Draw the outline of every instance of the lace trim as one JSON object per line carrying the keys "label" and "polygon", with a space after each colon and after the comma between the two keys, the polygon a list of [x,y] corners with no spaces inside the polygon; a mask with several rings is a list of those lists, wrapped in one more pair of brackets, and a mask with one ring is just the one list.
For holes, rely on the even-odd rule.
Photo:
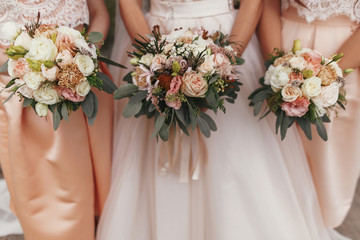
{"label": "lace trim", "polygon": [[[89,24],[89,13],[86,0],[5,0],[7,1],[0,0],[0,24],[11,21],[16,22],[23,25],[24,24],[35,20],[39,11],[41,14],[41,22],[47,24],[55,24],[63,26],[74,27],[84,24]],[[6,45],[8,43],[0,38],[0,44]]]}
{"label": "lace trim", "polygon": [[331,17],[341,15],[346,15],[354,22],[360,23],[360,1],[354,0],[301,0],[308,8],[303,7],[294,0],[281,0],[282,10],[283,11],[289,8],[290,6],[296,8],[299,16],[305,18],[307,22],[311,22],[317,19],[320,20],[325,20]]}

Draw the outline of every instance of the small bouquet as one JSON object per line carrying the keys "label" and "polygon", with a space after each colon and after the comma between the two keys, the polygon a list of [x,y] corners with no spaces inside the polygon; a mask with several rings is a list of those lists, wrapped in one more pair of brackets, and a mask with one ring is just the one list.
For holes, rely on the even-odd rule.
{"label": "small bouquet", "polygon": [[[249,97],[251,106],[254,106],[254,115],[257,116],[260,112],[265,101],[267,102],[266,110],[261,118],[264,118],[269,112],[273,112],[277,115],[276,126],[276,134],[280,128],[282,141],[285,138],[287,130],[296,121],[308,139],[312,140],[311,128],[311,124],[315,124],[319,135],[325,142],[327,139],[327,134],[323,122],[330,122],[329,116],[331,111],[337,113],[337,104],[343,109],[346,102],[345,96],[343,72],[339,67],[337,63],[344,54],[339,54],[335,55],[331,58],[326,58],[320,53],[314,50],[302,48],[299,40],[295,40],[292,51],[288,53],[275,49],[269,64],[271,64],[265,74],[265,77],[260,79],[262,87],[255,90]],[[348,74],[352,69],[343,71]]]}
{"label": "small bouquet", "polygon": [[103,57],[99,56],[99,52],[95,44],[101,41],[103,37],[102,33],[94,32],[87,34],[85,30],[81,32],[67,27],[41,24],[38,17],[37,23],[28,24],[23,27],[19,27],[14,23],[6,23],[12,28],[7,28],[12,41],[10,46],[5,52],[9,59],[2,68],[2,70],[7,70],[12,79],[4,88],[12,93],[5,102],[9,100],[16,92],[23,101],[23,107],[31,106],[40,117],[47,116],[49,109],[53,114],[53,126],[55,131],[63,118],[68,122],[68,117],[71,111],[76,111],[80,106],[87,117],[89,124],[93,123],[97,114],[98,103],[96,96],[91,90],[92,86],[111,94],[117,88],[112,81],[103,73],[99,71],[99,60],[121,67],[122,66]]}
{"label": "small bouquet", "polygon": [[210,116],[204,112],[207,108],[215,112],[219,109],[225,112],[224,100],[234,103],[241,84],[238,80],[239,77],[233,66],[242,64],[243,60],[237,54],[231,46],[228,36],[218,32],[211,35],[203,29],[194,29],[190,30],[178,29],[167,35],[161,35],[159,26],[155,26],[148,40],[144,38],[140,40],[135,39],[134,46],[136,50],[130,53],[131,57],[130,63],[135,66],[134,71],[130,72],[124,79],[127,83],[116,90],[114,94],[115,99],[130,97],[129,101],[124,110],[123,115],[128,118],[133,116],[138,117],[145,114],[148,118],[155,117],[155,129],[152,136],[159,136],[164,141],[168,140],[170,127],[178,125],[183,132],[188,135],[188,129],[198,127],[204,136],[209,137],[211,131],[217,131],[216,124]]}

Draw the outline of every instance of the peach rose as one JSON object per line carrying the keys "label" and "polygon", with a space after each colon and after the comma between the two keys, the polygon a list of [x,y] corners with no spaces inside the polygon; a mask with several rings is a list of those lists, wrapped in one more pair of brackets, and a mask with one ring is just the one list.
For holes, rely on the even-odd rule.
{"label": "peach rose", "polygon": [[202,73],[206,73],[208,72],[212,73],[215,69],[215,64],[213,60],[212,61],[212,57],[207,55],[206,57],[205,55],[205,59],[203,63],[199,66],[198,70],[202,72]]}
{"label": "peach rose", "polygon": [[309,109],[310,101],[306,98],[297,98],[295,101],[291,102],[285,102],[281,104],[281,107],[284,112],[285,110],[286,115],[290,117],[300,117],[304,116]]}
{"label": "peach rose", "polygon": [[69,50],[64,50],[60,52],[56,57],[56,61],[59,66],[62,67],[69,65],[73,63],[73,57]]}
{"label": "peach rose", "polygon": [[25,58],[20,58],[16,61],[11,59],[9,59],[8,67],[8,71],[9,75],[13,78],[21,77],[25,75],[25,73],[29,72],[30,71],[29,67],[29,63],[27,62]]}
{"label": "peach rose", "polygon": [[155,72],[155,71],[160,69],[165,65],[166,61],[167,60],[165,55],[161,54],[156,54],[152,59],[150,68],[151,70],[151,71]]}
{"label": "peach rose", "polygon": [[67,34],[61,33],[59,33],[56,39],[56,40],[55,44],[58,49],[58,52],[63,52],[61,51],[67,50],[71,52],[72,53],[74,53],[75,44],[75,40],[73,36]]}
{"label": "peach rose", "polygon": [[80,102],[84,101],[85,97],[83,97],[79,95],[75,92],[75,94],[71,89],[64,87],[57,87],[56,91],[57,89],[58,94],[64,98],[73,102]]}
{"label": "peach rose", "polygon": [[197,97],[204,98],[206,93],[208,89],[208,85],[207,80],[203,79],[202,75],[195,72],[195,71],[192,71],[185,73],[182,79],[183,83],[181,87],[181,91],[187,96],[192,97]]}
{"label": "peach rose", "polygon": [[321,61],[322,63],[322,56],[318,53],[314,51],[309,51],[304,53],[303,52],[302,56],[305,60],[307,63],[307,68],[308,68],[313,71],[314,75],[316,76],[319,72],[322,66]]}
{"label": "peach rose", "polygon": [[284,86],[281,91],[282,99],[287,102],[292,102],[296,100],[297,98],[302,96],[302,92],[301,89],[295,86],[290,85],[292,84],[288,84]]}
{"label": "peach rose", "polygon": [[41,66],[41,70],[43,75],[46,80],[47,78],[47,80],[52,82],[56,80],[57,75],[59,71],[59,69],[56,65],[51,68],[47,68],[43,63]]}

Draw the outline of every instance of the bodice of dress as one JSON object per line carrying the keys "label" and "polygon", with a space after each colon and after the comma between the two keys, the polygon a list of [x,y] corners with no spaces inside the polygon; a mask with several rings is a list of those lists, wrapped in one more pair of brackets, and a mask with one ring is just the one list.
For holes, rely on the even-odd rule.
{"label": "bodice of dress", "polygon": [[355,22],[360,23],[360,0],[299,0],[305,5],[303,6],[294,0],[281,0],[282,10],[283,11],[289,8],[289,7],[293,7],[297,9],[298,15],[305,18],[307,22],[311,22],[315,20],[325,20],[331,17],[340,15],[344,15],[348,16],[351,20]]}
{"label": "bodice of dress", "polygon": [[[11,21],[22,24],[35,21],[39,11],[41,16],[41,22],[47,24],[55,24],[63,26],[74,27],[84,24],[89,24],[89,12],[86,0],[0,0],[0,24]],[[0,44],[5,42],[0,38]]]}

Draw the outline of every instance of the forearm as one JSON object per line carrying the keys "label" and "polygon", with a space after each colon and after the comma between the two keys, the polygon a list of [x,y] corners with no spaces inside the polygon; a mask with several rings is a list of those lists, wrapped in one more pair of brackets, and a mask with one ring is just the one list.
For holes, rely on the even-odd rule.
{"label": "forearm", "polygon": [[337,53],[344,53],[344,57],[339,61],[339,64],[342,69],[352,68],[355,69],[360,67],[360,26],[351,36],[340,48]]}
{"label": "forearm", "polygon": [[261,0],[241,0],[241,5],[236,17],[232,30],[230,40],[234,42],[238,42],[242,46],[238,48],[238,51],[241,55],[249,42],[255,30],[262,11],[263,4]]}
{"label": "forearm", "polygon": [[120,11],[124,24],[131,39],[138,38],[138,34],[142,36],[146,36],[145,35],[150,33],[151,31],[145,18],[142,11],[142,7],[141,0],[119,0],[120,10]]}
{"label": "forearm", "polygon": [[89,32],[94,32],[92,31],[100,32],[104,35],[104,39],[105,39],[108,33],[110,24],[110,20],[108,12],[103,0],[87,0],[89,9],[90,17],[90,18]]}
{"label": "forearm", "polygon": [[282,48],[282,37],[281,14],[281,6],[279,0],[264,0],[264,8],[260,20],[258,28],[258,34],[264,58],[268,59],[268,55],[272,52],[274,48]]}

